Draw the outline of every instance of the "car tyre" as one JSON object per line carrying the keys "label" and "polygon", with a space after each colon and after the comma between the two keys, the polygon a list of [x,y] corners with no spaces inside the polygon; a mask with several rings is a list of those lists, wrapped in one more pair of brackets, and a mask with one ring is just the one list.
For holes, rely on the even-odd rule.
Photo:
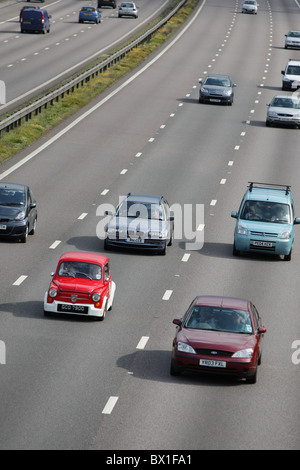
{"label": "car tyre", "polygon": [[240,255],[240,251],[236,249],[235,242],[233,244],[233,256],[238,256]]}
{"label": "car tyre", "polygon": [[284,255],[284,260],[286,261],[290,261],[291,259],[292,253],[292,249],[291,249],[288,255]]}
{"label": "car tyre", "polygon": [[246,383],[249,384],[255,384],[257,381],[257,366],[255,372],[255,373],[246,377]]}
{"label": "car tyre", "polygon": [[31,231],[29,233],[30,235],[34,235],[36,231],[37,222],[37,218],[35,218]]}
{"label": "car tyre", "polygon": [[26,243],[27,241],[29,230],[28,231],[28,226],[26,226],[26,229],[24,234],[21,238],[20,241],[21,239],[21,243]]}
{"label": "car tyre", "polygon": [[271,127],[271,122],[268,120],[266,120],[266,127]]}
{"label": "car tyre", "polygon": [[167,252],[167,242],[165,242],[165,244],[163,248],[163,250],[162,248],[159,252],[160,255],[165,256]]}
{"label": "car tyre", "polygon": [[170,375],[173,376],[180,376],[181,374],[180,370],[172,363],[174,362],[171,362],[170,369]]}

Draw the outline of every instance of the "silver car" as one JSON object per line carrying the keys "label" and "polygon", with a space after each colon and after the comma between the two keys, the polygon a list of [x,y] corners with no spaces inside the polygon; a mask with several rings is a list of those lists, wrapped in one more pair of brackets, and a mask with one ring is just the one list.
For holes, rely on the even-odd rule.
{"label": "silver car", "polygon": [[168,246],[172,245],[174,233],[174,218],[167,201],[163,196],[133,195],[129,193],[121,202],[116,209],[115,215],[109,212],[105,213],[112,216],[105,228],[106,236],[104,242],[105,249],[123,247],[130,249],[150,250],[165,255]]}
{"label": "silver car", "polygon": [[118,12],[118,18],[120,18],[123,16],[133,16],[134,18],[138,18],[138,8],[135,3],[131,2],[122,2],[119,7]]}
{"label": "silver car", "polygon": [[248,13],[257,14],[258,8],[259,5],[257,4],[256,0],[245,0],[242,6],[242,13]]}
{"label": "silver car", "polygon": [[285,35],[286,39],[285,40],[285,49],[290,48],[300,48],[300,31],[289,31],[288,34]]}
{"label": "silver car", "polygon": [[283,94],[281,95],[276,95],[268,105],[267,115],[266,120],[266,126],[270,126],[273,124],[288,126],[295,126],[296,128],[300,128],[300,98],[294,95],[287,95]]}
{"label": "silver car", "polygon": [[228,75],[218,74],[208,74],[203,82],[202,80],[199,80],[200,85],[199,96],[199,103],[209,102],[216,103],[222,103],[232,105],[234,98],[234,88],[237,85],[232,83],[230,78]]}

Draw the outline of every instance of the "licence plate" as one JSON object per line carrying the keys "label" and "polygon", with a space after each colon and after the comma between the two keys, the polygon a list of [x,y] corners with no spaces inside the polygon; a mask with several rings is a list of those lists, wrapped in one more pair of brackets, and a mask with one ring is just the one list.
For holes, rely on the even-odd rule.
{"label": "licence plate", "polygon": [[133,243],[144,243],[144,239],[140,238],[136,239],[129,238],[125,239],[126,242]]}
{"label": "licence plate", "polygon": [[213,102],[222,102],[220,101],[222,100],[218,99],[211,98],[210,101]]}
{"label": "licence plate", "polygon": [[76,313],[87,314],[88,312],[88,306],[76,305],[58,304],[58,311],[61,312],[69,312]]}
{"label": "licence plate", "polygon": [[222,368],[226,368],[226,361],[218,361],[214,360],[200,359],[199,365],[201,366],[216,367]]}
{"label": "licence plate", "polygon": [[31,22],[29,21],[23,21],[23,24],[31,24]]}
{"label": "licence plate", "polygon": [[253,245],[255,246],[268,247],[272,247],[273,245],[273,243],[271,242],[257,241],[253,241]]}
{"label": "licence plate", "polygon": [[6,230],[7,228],[7,226],[5,225],[0,225],[0,230]]}

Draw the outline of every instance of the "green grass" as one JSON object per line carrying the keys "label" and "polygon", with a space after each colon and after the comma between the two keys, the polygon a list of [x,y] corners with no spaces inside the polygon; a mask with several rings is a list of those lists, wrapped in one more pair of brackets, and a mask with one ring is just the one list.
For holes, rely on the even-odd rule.
{"label": "green grass", "polygon": [[34,116],[30,121],[24,122],[21,126],[6,133],[2,131],[0,139],[0,163],[11,157],[23,149],[29,146],[44,135],[50,130],[90,102],[94,98],[116,82],[120,78],[124,76],[140,64],[169,38],[174,34],[187,19],[197,4],[199,0],[188,0],[186,3],[168,23],[157,31],[152,37],[150,41],[136,48],[129,53],[118,63],[107,70],[107,71],[96,76],[70,94],[65,94],[64,98],[42,110],[38,116]]}

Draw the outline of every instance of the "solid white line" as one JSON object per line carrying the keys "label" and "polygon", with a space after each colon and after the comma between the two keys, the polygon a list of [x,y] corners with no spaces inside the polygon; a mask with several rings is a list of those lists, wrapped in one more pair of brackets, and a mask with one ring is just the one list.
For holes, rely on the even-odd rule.
{"label": "solid white line", "polygon": [[111,414],[112,411],[117,402],[119,397],[113,396],[111,396],[108,400],[102,412],[102,414]]}
{"label": "solid white line", "polygon": [[29,276],[25,275],[21,275],[13,284],[13,285],[18,286],[23,283],[23,281]]}
{"label": "solid white line", "polygon": [[203,0],[202,4],[198,11],[195,15],[180,32],[162,51],[131,77],[91,108],[82,114],[54,136],[19,162],[6,171],[1,174],[0,179],[1,181],[3,179],[47,148],[83,120],[97,110],[118,93],[131,83],[149,68],[165,54],[183,35],[197,18],[205,4],[207,0]]}
{"label": "solid white line", "polygon": [[50,249],[54,249],[62,242],[60,240],[56,240],[49,248]]}
{"label": "solid white line", "polygon": [[137,343],[136,349],[144,349],[149,339],[149,337],[147,336],[142,336],[138,344]]}
{"label": "solid white line", "polygon": [[166,290],[162,298],[162,300],[169,300],[173,292],[172,290]]}

